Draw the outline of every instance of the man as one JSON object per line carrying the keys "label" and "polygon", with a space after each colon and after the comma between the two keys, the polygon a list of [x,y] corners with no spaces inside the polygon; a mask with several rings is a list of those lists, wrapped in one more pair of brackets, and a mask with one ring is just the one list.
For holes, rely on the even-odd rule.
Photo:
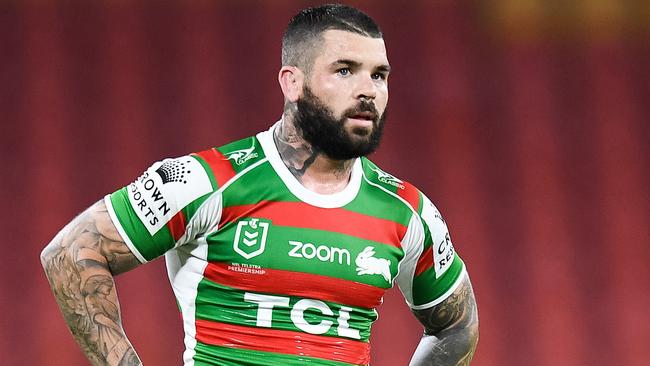
{"label": "man", "polygon": [[185,365],[367,365],[369,361],[369,332],[384,291],[396,283],[426,331],[412,359],[411,365],[468,365],[479,337],[475,298],[463,263],[454,251],[445,222],[430,200],[411,185],[383,171],[365,157],[379,144],[386,114],[389,67],[383,38],[376,24],[363,12],[337,4],[304,10],[292,19],[284,36],[279,81],[285,100],[283,117],[271,129],[255,136],[179,158],[157,162],[132,184],[105,197],[72,221],[44,248],[41,259],[56,298],[73,335],[93,364],[140,365],[140,361],[122,329],[113,277],[165,254],[170,280],[183,316],[186,349],[183,356]]}

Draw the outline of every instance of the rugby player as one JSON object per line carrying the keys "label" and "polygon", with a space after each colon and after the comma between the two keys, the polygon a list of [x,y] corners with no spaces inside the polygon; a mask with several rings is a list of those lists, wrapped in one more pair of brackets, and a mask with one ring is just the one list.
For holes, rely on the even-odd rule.
{"label": "rugby player", "polygon": [[182,314],[186,348],[183,355],[184,365],[366,365],[370,364],[369,332],[385,290],[396,284],[425,331],[412,359],[411,365],[468,365],[478,342],[478,320],[475,300],[465,265],[454,250],[445,220],[428,198],[413,185],[382,170],[365,157],[378,147],[385,122],[390,68],[382,33],[370,16],[344,5],[326,5],[301,11],[289,23],[282,43],[282,66],[277,77],[285,100],[282,117],[265,132],[218,147],[155,163],[130,185],[104,197],[63,228],[43,251],[40,257],[54,294],[71,332],[90,361],[97,365],[138,365],[142,363],[123,330],[113,277],[164,255],[171,283]]}

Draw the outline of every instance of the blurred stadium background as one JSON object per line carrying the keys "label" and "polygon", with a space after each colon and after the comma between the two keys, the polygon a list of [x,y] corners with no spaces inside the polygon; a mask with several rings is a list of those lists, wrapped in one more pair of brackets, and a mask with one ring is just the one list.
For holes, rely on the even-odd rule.
{"label": "blurred stadium background", "polygon": [[[375,1],[348,1],[371,14],[383,28],[392,66],[390,114],[384,145],[372,158],[388,171],[421,187],[445,214],[456,248],[469,267],[479,304],[482,331],[474,365],[646,365],[650,363],[650,266],[650,1],[601,0]],[[266,128],[280,116],[282,99],[276,80],[281,34],[289,18],[302,6],[318,4],[313,1],[89,1],[0,1],[0,186],[2,249],[0,272],[0,360],[6,365],[76,365],[85,364],[57,309],[39,264],[38,253],[61,226],[97,199],[134,179],[153,161],[225,143]],[[180,365],[182,346],[181,325],[161,259],[117,279],[125,327],[146,365]],[[373,366],[405,365],[422,331],[395,289],[387,295],[374,331]]]}

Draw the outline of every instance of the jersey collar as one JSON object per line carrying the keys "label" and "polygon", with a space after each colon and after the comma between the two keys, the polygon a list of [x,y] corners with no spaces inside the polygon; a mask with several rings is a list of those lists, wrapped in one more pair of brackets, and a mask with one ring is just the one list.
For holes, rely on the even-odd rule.
{"label": "jersey collar", "polygon": [[273,125],[269,130],[257,134],[257,139],[259,140],[265,155],[275,171],[292,194],[302,201],[311,205],[324,208],[336,208],[344,206],[352,201],[357,195],[360,188],[362,177],[362,167],[360,158],[355,159],[352,169],[350,181],[343,191],[332,194],[322,194],[311,191],[302,185],[292,174],[281,159],[273,138],[274,131],[281,122],[281,120]]}

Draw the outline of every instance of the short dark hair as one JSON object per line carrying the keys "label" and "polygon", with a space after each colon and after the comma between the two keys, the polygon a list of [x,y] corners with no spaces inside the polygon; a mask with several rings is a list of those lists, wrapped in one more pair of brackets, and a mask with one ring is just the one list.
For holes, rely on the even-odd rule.
{"label": "short dark hair", "polygon": [[338,4],[327,4],[316,7],[304,9],[292,18],[282,39],[282,66],[297,66],[308,72],[313,61],[314,51],[322,40],[322,33],[328,30],[341,30],[355,33],[372,38],[382,38],[383,36],[378,26],[372,18],[358,9],[349,6]]}

